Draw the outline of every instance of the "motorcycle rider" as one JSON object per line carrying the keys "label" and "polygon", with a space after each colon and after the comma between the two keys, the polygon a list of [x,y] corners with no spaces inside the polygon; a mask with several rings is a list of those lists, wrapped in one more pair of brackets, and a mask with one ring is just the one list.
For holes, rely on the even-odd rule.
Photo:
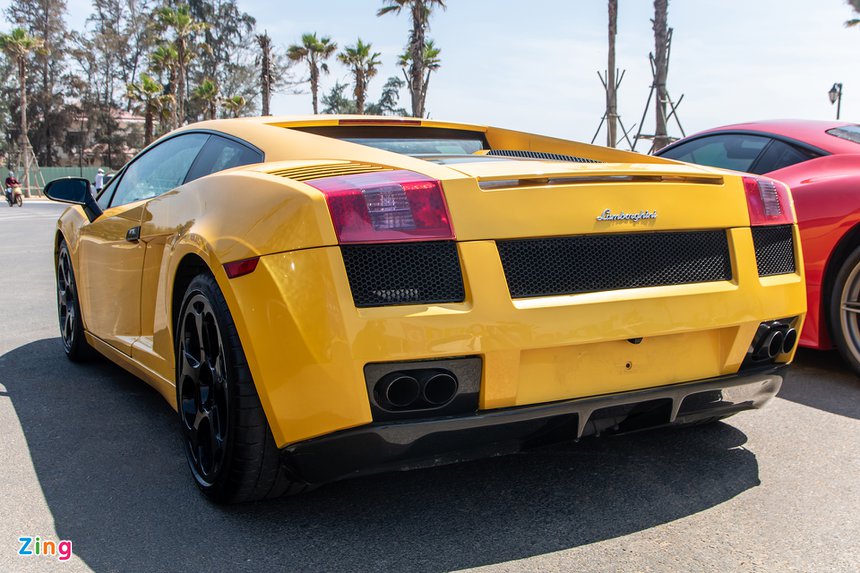
{"label": "motorcycle rider", "polygon": [[15,177],[14,172],[10,170],[6,179],[5,180],[5,192],[7,199],[11,204],[12,201],[12,194],[15,187],[20,187],[20,183]]}

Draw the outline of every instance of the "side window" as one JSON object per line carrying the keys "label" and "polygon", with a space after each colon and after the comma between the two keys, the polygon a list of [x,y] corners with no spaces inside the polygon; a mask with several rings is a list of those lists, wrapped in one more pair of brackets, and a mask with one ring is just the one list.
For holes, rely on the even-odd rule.
{"label": "side window", "polygon": [[243,165],[262,162],[263,158],[260,153],[243,144],[223,137],[213,135],[205,145],[190,170],[185,182],[189,182],[201,177],[224,170]]}
{"label": "side window", "polygon": [[782,141],[774,139],[762,154],[756,163],[752,168],[752,172],[758,174],[763,174],[778,170],[819,156],[817,153],[798,147]]}
{"label": "side window", "polygon": [[206,134],[192,133],[174,137],[160,144],[139,156],[127,167],[119,182],[110,206],[116,206],[155,197],[182,185],[191,166],[204,144],[210,136]]}
{"label": "side window", "polygon": [[104,210],[108,208],[112,197],[115,191],[117,183],[119,179],[118,175],[115,175],[103,189],[100,195],[98,195],[97,200],[98,205]]}
{"label": "side window", "polygon": [[754,163],[770,139],[762,136],[739,134],[719,134],[700,138],[672,148],[659,155],[686,162],[739,171],[748,171]]}

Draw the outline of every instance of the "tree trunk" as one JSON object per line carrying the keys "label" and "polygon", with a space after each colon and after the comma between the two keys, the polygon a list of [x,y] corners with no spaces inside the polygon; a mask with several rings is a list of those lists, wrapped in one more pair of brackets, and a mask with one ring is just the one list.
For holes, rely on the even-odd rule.
{"label": "tree trunk", "polygon": [[261,85],[262,107],[262,115],[266,116],[270,115],[271,83],[272,74],[271,69],[271,38],[266,34],[258,36],[261,52]]}
{"label": "tree trunk", "polygon": [[607,128],[607,146],[615,148],[617,140],[617,104],[616,81],[616,65],[615,48],[617,28],[617,16],[618,4],[617,0],[608,0],[608,59],[606,100]]}
{"label": "tree trunk", "polygon": [[357,73],[355,79],[355,87],[354,94],[356,98],[356,113],[362,116],[365,112],[366,88],[366,83],[365,79],[361,73]]}
{"label": "tree trunk", "polygon": [[423,0],[414,0],[412,4],[412,12],[413,24],[410,47],[412,59],[412,64],[410,70],[410,91],[412,103],[412,115],[419,118],[424,116],[424,107],[426,94],[423,90],[425,35],[426,8]]}
{"label": "tree trunk", "polygon": [[655,135],[653,147],[654,152],[669,144],[666,116],[666,108],[668,101],[668,97],[666,88],[668,69],[667,47],[668,43],[668,31],[667,24],[668,0],[655,0],[654,4],[655,10],[655,16],[653,22],[653,26],[655,41],[655,51],[654,58],[655,64],[656,120]]}
{"label": "tree trunk", "polygon": [[147,104],[145,116],[144,133],[144,147],[148,146],[152,142],[153,134],[153,110],[152,112],[151,104]]}
{"label": "tree trunk", "polygon": [[312,94],[312,98],[313,112],[315,115],[319,113],[318,108],[318,89],[319,71],[317,67],[315,62],[312,61],[310,67],[310,81]]}
{"label": "tree trunk", "polygon": [[183,39],[178,39],[177,44],[178,68],[176,92],[177,110],[177,127],[183,126],[185,120],[185,101],[186,79],[185,56],[185,43]]}
{"label": "tree trunk", "polygon": [[28,137],[27,132],[28,128],[27,119],[26,69],[26,59],[23,57],[18,57],[18,69],[20,92],[20,127],[21,131],[20,136],[20,151],[23,155],[24,181],[24,188],[26,197],[30,198],[30,179],[29,175],[30,167],[30,154],[28,151]]}

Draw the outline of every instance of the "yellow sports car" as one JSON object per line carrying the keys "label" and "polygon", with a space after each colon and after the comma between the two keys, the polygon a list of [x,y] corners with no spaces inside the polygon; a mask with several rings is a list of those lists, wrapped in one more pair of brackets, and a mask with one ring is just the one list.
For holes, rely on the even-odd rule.
{"label": "yellow sports car", "polygon": [[419,119],[355,116],[249,118],[196,123],[163,136],[128,163],[95,199],[85,179],[61,179],[45,187],[48,197],[73,204],[57,222],[56,255],[59,321],[67,357],[79,361],[96,351],[150,383],[177,409],[190,470],[202,491],[216,501],[251,500],[298,492],[316,484],[376,471],[408,468],[515,450],[538,442],[713,420],[762,405],[778,392],[806,310],[800,246],[790,193],[783,184],[767,179],[504,129]]}

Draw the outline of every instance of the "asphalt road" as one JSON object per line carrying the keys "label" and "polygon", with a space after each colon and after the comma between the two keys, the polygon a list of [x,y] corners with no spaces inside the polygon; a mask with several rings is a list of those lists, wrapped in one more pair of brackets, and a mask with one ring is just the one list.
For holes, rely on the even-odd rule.
{"label": "asphalt road", "polygon": [[[802,351],[781,395],[763,411],[743,413],[724,423],[678,431],[658,431],[549,447],[523,454],[452,466],[345,481],[301,497],[230,507],[212,506],[196,491],[184,462],[173,411],[148,386],[106,362],[81,366],[64,359],[56,325],[51,248],[54,222],[61,209],[55,204],[27,202],[22,210],[0,204],[0,538],[0,571],[437,571],[476,568],[497,571],[784,571],[860,572],[860,380],[846,370],[835,353]],[[74,558],[64,563],[45,556],[19,557],[20,536],[73,541]]]}

